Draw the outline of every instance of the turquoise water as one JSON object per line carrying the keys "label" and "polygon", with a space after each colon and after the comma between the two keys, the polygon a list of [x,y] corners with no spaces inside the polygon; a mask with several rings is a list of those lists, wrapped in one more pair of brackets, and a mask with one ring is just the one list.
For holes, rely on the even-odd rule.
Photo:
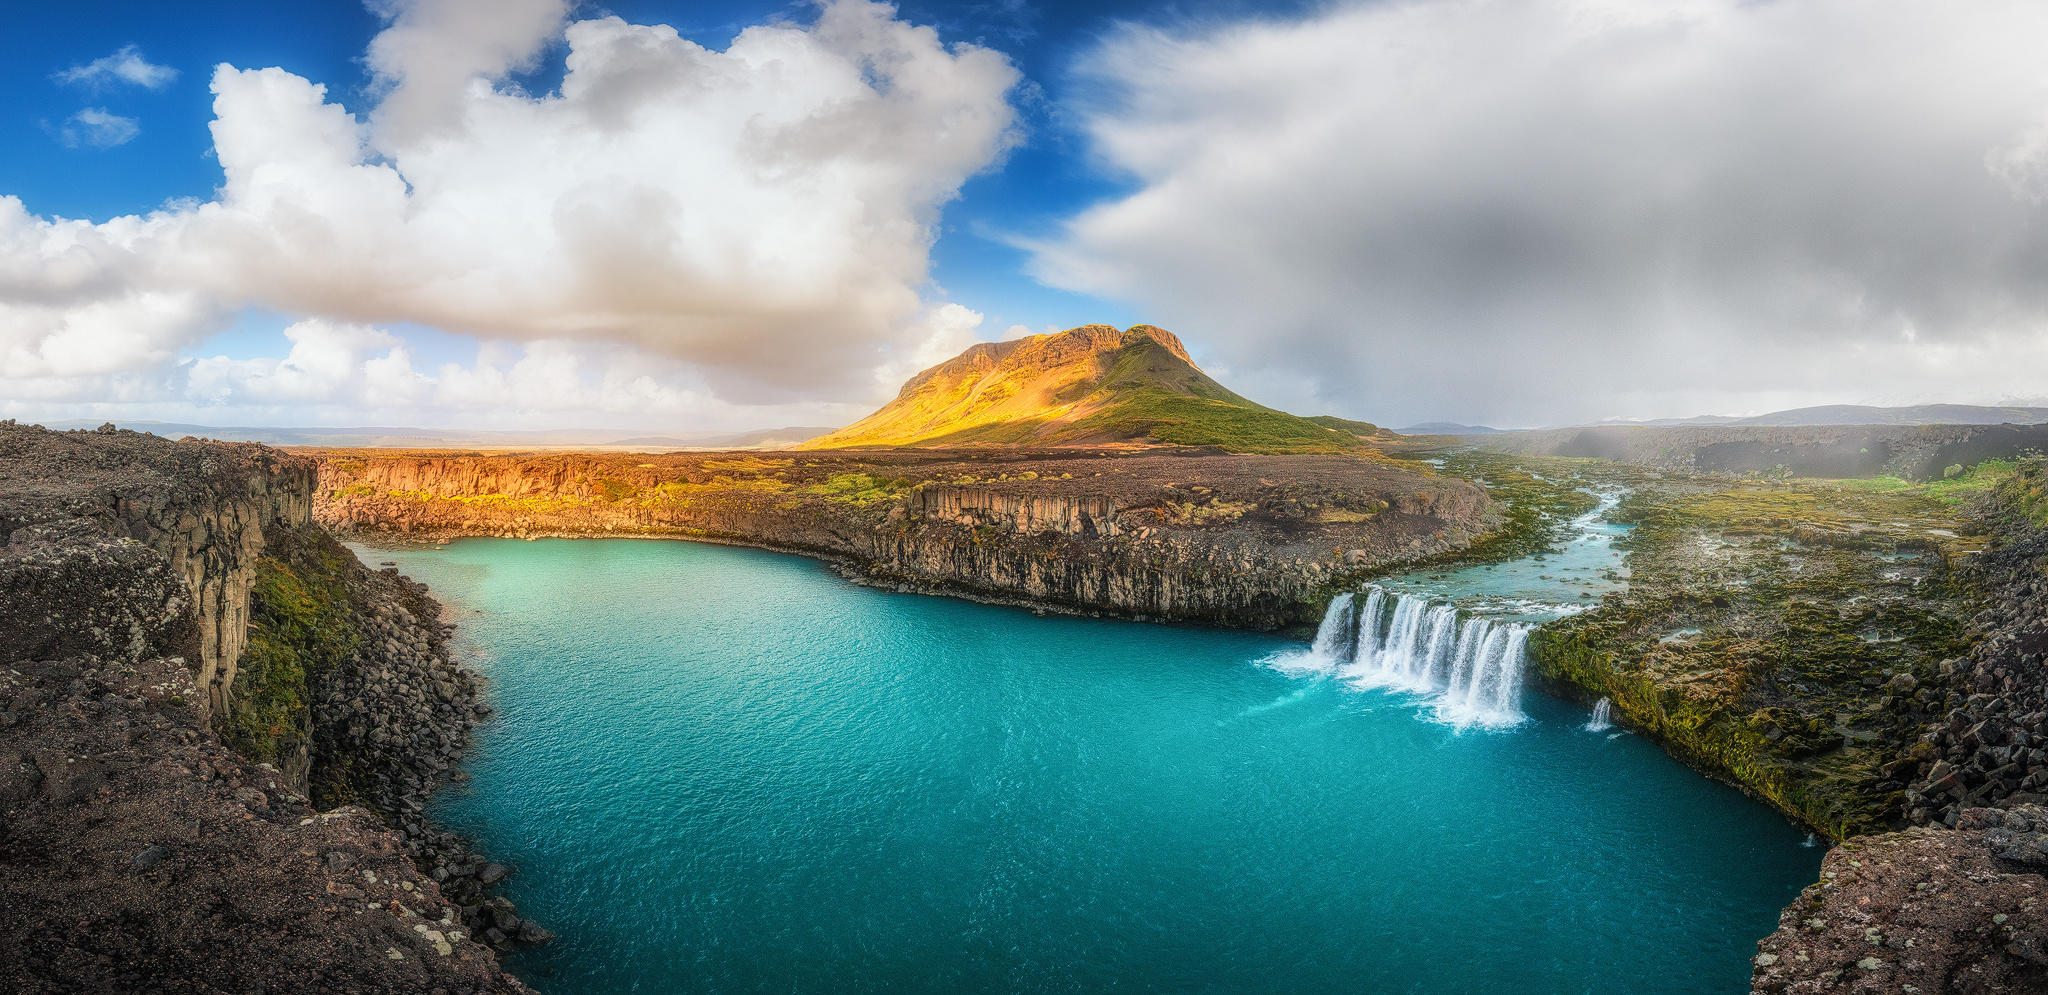
{"label": "turquoise water", "polygon": [[1421,594],[1455,602],[1466,611],[1498,618],[1540,622],[1593,607],[1604,594],[1626,587],[1629,570],[1615,542],[1631,528],[1606,519],[1625,494],[1621,490],[1600,494],[1598,507],[1573,521],[1555,549],[1543,555],[1440,572],[1425,571],[1386,578],[1377,583],[1392,591]]}
{"label": "turquoise water", "polygon": [[1821,853],[1770,811],[1679,766],[1637,738],[1583,732],[1584,712],[1532,694],[1522,703],[1531,720],[1505,732],[1454,732],[1407,698],[1268,666],[1301,645],[1250,634],[1069,618],[850,586],[813,561],[757,551],[660,540],[470,540],[440,550],[362,551],[372,563],[393,558],[450,603],[499,709],[467,765],[473,782],[441,792],[436,815],[518,869],[507,893],[562,939],[511,963],[544,992],[1380,991],[1603,992],[1745,991],[1754,941],[1773,928],[1779,908],[1816,875]]}

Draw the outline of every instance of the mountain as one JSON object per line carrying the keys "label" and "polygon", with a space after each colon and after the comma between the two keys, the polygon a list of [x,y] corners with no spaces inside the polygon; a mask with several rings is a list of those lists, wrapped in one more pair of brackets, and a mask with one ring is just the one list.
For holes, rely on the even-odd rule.
{"label": "mountain", "polygon": [[1468,425],[1449,422],[1428,422],[1402,428],[1397,431],[1404,435],[1452,435],[1457,436],[1468,435],[1499,434],[1505,430],[1481,425]]}
{"label": "mountain", "polygon": [[779,449],[793,448],[806,440],[834,431],[830,426],[792,426],[718,435],[665,436],[639,436],[617,439],[603,444],[608,447],[703,448],[746,448]]}
{"label": "mountain", "polygon": [[1198,368],[1174,334],[1146,324],[1122,331],[1107,325],[1087,325],[1059,333],[978,345],[909,379],[896,399],[851,426],[804,444],[801,448],[981,445],[1060,446],[1120,444],[1171,444],[1218,447],[1241,452],[1339,452],[1360,448],[1360,422],[1321,424],[1251,402],[1221,386]]}
{"label": "mountain", "polygon": [[[280,446],[395,448],[624,449],[665,449],[786,448],[832,430],[828,427],[787,427],[744,432],[671,436],[634,436],[621,429],[566,429],[525,431],[417,428],[413,427],[230,427],[180,423],[125,422],[120,427],[174,439],[186,436]],[[97,421],[51,422],[48,427],[57,430],[96,427]]]}
{"label": "mountain", "polygon": [[1832,405],[1800,408],[1747,417],[1729,416],[1701,416],[1679,419],[1660,419],[1637,422],[1609,422],[1603,424],[1636,424],[1654,426],[1724,425],[1786,427],[1836,425],[1915,425],[1944,424],[1967,425],[2048,423],[2048,408],[1965,405],[1960,403],[1888,407],[1855,405]]}

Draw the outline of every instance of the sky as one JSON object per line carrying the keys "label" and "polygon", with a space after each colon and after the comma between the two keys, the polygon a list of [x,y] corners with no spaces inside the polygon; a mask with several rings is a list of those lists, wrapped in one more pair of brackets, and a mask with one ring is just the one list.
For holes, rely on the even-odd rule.
{"label": "sky", "polygon": [[0,42],[0,417],[253,426],[598,427],[681,433],[847,423],[887,399],[908,376],[974,343],[1099,322],[1169,327],[1213,375],[1264,404],[1401,425],[1435,420],[1515,426],[1766,411],[1819,403],[2048,403],[2048,60],[2048,6],[2029,0],[1940,5],[1894,0],[1375,0],[1333,3],[683,3],[546,0],[334,0],[320,3],[31,5]]}

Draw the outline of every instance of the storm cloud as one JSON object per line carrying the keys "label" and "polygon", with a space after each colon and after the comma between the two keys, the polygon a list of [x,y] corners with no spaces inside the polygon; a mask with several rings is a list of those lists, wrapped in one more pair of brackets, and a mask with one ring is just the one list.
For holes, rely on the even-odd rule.
{"label": "storm cloud", "polygon": [[2006,400],[2048,393],[2048,8],[2026,0],[1947,5],[1885,0],[1705,0],[1652,4],[1618,0],[1400,0],[1338,7],[1297,22],[1262,21],[1176,31],[1126,26],[1079,60],[1077,111],[1095,154],[1134,181],[1134,192],[1067,219],[1052,237],[1033,243],[1032,272],[1051,285],[1137,302],[1152,320],[1178,330],[1262,400],[1402,422],[1440,418],[1521,424],[1752,410],[1831,401]]}

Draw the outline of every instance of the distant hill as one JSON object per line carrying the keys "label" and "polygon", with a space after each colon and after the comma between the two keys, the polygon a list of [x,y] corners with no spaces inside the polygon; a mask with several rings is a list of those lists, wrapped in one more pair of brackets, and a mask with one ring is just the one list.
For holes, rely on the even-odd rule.
{"label": "distant hill", "polygon": [[1832,425],[1925,425],[1938,424],[1971,425],[2016,424],[2026,425],[2048,423],[2048,408],[1965,405],[1960,403],[1889,407],[1854,405],[1830,405],[1794,409],[1747,417],[1721,416],[1701,416],[1679,419],[1661,419],[1638,422],[1609,422],[1603,424],[1636,424],[1652,426],[1718,425],[1789,427]]}
{"label": "distant hill", "polygon": [[1306,420],[1328,428],[1357,435],[1361,437],[1370,437],[1378,434],[1381,430],[1378,426],[1372,423],[1348,419],[1330,415],[1307,416]]}
{"label": "distant hill", "polygon": [[1331,418],[1324,424],[1256,404],[1224,388],[1197,367],[1174,334],[1143,324],[1122,331],[1107,325],[1087,325],[1059,333],[978,345],[909,379],[895,400],[850,426],[806,443],[802,448],[842,448],[883,446],[1176,444],[1252,452],[1337,452],[1360,448],[1359,429],[1373,426]]}
{"label": "distant hill", "polygon": [[[172,439],[188,436],[280,446],[395,448],[560,448],[649,449],[786,448],[832,430],[825,427],[789,427],[734,433],[635,436],[618,429],[575,429],[516,431],[390,427],[230,427],[180,423],[124,422],[119,426]],[[97,421],[50,422],[46,427],[59,430],[96,427]]]}
{"label": "distant hill", "polygon": [[640,436],[618,439],[605,445],[616,447],[639,446],[681,448],[792,448],[807,440],[833,431],[832,427],[796,426],[720,435],[674,436]]}
{"label": "distant hill", "polygon": [[1404,435],[1473,435],[1500,434],[1503,430],[1487,426],[1469,425],[1447,422],[1429,422],[1402,428],[1396,431]]}

